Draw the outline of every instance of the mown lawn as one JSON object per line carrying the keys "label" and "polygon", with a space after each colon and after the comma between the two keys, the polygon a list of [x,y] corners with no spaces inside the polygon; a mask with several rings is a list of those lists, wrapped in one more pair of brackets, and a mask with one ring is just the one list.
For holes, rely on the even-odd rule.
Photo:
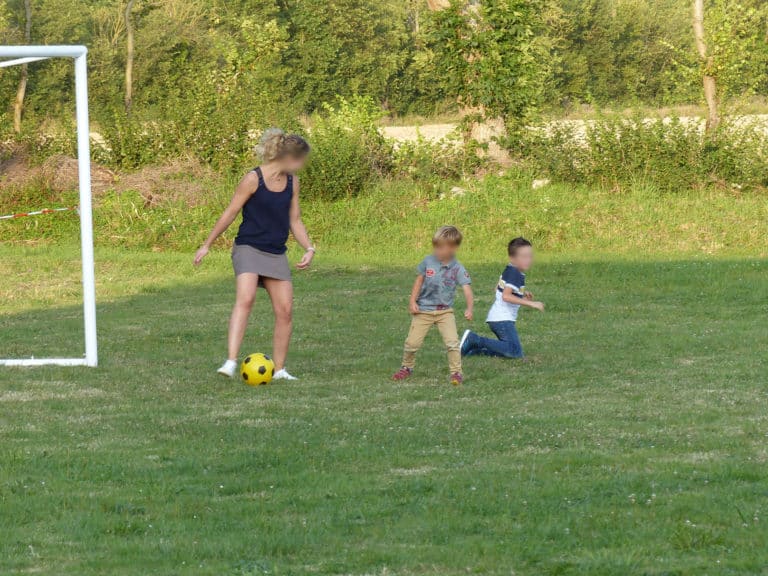
{"label": "mown lawn", "polygon": [[[99,251],[101,366],[97,369],[0,369],[0,574],[127,575],[474,574],[768,574],[768,394],[766,390],[768,260],[657,261],[597,258],[595,262],[559,257],[541,262],[529,277],[530,288],[549,305],[546,314],[525,313],[520,325],[530,364],[473,358],[466,363],[467,383],[451,388],[437,333],[429,339],[412,382],[397,385],[388,380],[398,363],[408,321],[405,309],[412,273],[406,268],[318,263],[315,271],[297,276],[296,338],[290,368],[302,381],[253,389],[212,374],[222,356],[232,285],[226,254],[218,252],[201,272],[187,267],[189,255]],[[3,356],[81,353],[76,269],[58,262],[76,262],[76,251],[0,248],[0,348]],[[480,328],[500,266],[490,262],[473,266]],[[268,307],[262,297],[248,339],[248,351],[269,351]]]}

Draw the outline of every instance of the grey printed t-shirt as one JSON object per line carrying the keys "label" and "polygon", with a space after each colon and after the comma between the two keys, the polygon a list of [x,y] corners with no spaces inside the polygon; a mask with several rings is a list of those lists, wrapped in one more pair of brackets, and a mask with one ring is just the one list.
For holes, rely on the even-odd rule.
{"label": "grey printed t-shirt", "polygon": [[443,264],[433,255],[428,255],[417,267],[418,274],[423,276],[424,280],[421,290],[417,299],[417,303],[421,311],[445,310],[453,307],[457,286],[471,285],[471,277],[462,264],[455,260],[447,264]]}

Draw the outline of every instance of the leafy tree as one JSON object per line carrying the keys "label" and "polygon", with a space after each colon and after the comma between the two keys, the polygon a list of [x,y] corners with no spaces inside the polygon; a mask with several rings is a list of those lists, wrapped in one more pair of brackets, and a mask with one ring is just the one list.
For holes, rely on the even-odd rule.
{"label": "leafy tree", "polygon": [[[715,78],[724,104],[743,95],[768,91],[768,5],[762,0],[704,0],[708,58],[703,62],[698,58],[691,29],[692,0],[484,0],[243,0],[8,0],[0,4],[0,43],[25,44],[25,2],[31,5],[34,19],[28,42],[45,44],[82,43],[89,47],[89,83],[95,128],[107,134],[116,164],[131,166],[187,152],[215,164],[232,165],[249,157],[250,134],[272,124],[297,125],[301,113],[321,111],[324,103],[364,96],[393,114],[416,113],[427,115],[458,107],[477,116],[503,119],[512,134],[543,105],[558,106],[575,101],[601,105],[668,104],[699,101],[703,70]],[[66,123],[72,112],[73,82],[71,62],[53,60],[30,64],[23,99],[26,129],[44,125],[47,117]],[[24,69],[16,67],[0,71],[0,91],[4,96],[9,128]],[[133,59],[129,55],[130,21],[133,31]]]}
{"label": "leafy tree", "polygon": [[699,1],[694,0],[690,7],[695,15],[693,33],[689,36],[697,41],[694,49],[687,41],[675,47],[675,77],[679,93],[690,93],[692,101],[701,99],[703,81],[704,87],[703,95],[709,112],[709,126],[717,126],[720,105],[738,98],[764,92],[768,87],[768,6],[760,0],[743,0],[739,2],[724,0]]}
{"label": "leafy tree", "polygon": [[554,70],[554,88],[548,98],[552,101],[559,99],[605,104],[617,102],[638,103],[665,103],[689,99],[692,92],[683,88],[674,75],[674,65],[678,56],[672,46],[692,48],[689,7],[678,0],[561,0],[558,5],[562,11],[556,27],[549,30],[555,47]]}
{"label": "leafy tree", "polygon": [[479,111],[483,116],[503,119],[509,131],[514,133],[537,108],[541,101],[544,81],[548,74],[550,44],[544,31],[546,0],[489,0],[478,5],[455,1],[447,8],[434,13],[434,25],[429,45],[435,54],[435,61],[438,72],[445,80],[447,93],[459,99],[462,105]]}
{"label": "leafy tree", "polygon": [[768,6],[761,0],[743,0],[735,2],[728,0],[714,0],[706,9],[705,25],[712,61],[711,73],[718,79],[723,96],[728,97],[741,94],[752,94],[761,88],[765,88],[768,74]]}
{"label": "leafy tree", "polygon": [[356,94],[372,97],[385,105],[392,96],[391,83],[403,69],[407,60],[408,33],[406,28],[408,11],[406,4],[400,2],[357,0],[281,0],[281,18],[286,24],[291,40],[286,49],[285,63],[291,71],[287,86],[279,88],[293,94],[306,110],[316,109],[324,102],[333,102],[337,96],[350,97]]}

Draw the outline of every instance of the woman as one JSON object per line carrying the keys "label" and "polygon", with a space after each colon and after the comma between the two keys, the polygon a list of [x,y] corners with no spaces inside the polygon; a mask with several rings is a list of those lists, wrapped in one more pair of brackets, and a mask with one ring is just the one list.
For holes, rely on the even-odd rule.
{"label": "woman", "polygon": [[290,268],[286,254],[289,231],[306,251],[297,267],[304,270],[311,265],[315,251],[301,218],[299,199],[299,182],[295,174],[305,165],[310,148],[306,141],[298,135],[287,135],[280,129],[270,129],[264,133],[257,151],[263,164],[247,174],[238,185],[232,200],[195,256],[194,263],[199,266],[215,241],[233,222],[242,209],[243,219],[231,254],[236,280],[236,300],[229,323],[228,342],[228,358],[217,372],[232,378],[238,370],[238,357],[259,284],[265,288],[271,300],[275,318],[273,341],[274,379],[296,380],[285,368],[292,328],[293,289]]}

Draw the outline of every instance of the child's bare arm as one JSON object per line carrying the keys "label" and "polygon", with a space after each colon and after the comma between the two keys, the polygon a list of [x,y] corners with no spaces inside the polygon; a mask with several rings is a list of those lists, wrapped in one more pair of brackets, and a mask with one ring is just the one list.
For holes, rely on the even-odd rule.
{"label": "child's bare arm", "polygon": [[463,291],[466,301],[466,309],[464,315],[467,320],[472,321],[473,319],[474,298],[473,291],[470,284],[463,285]]}
{"label": "child's bare arm", "polygon": [[505,302],[512,304],[529,307],[543,312],[545,307],[543,303],[541,302],[519,297],[515,295],[510,287],[506,287],[503,292],[502,297]]}
{"label": "child's bare arm", "polygon": [[418,275],[414,283],[411,294],[409,304],[409,312],[412,314],[419,314],[419,309],[417,300],[424,282],[424,278],[422,275]]}

